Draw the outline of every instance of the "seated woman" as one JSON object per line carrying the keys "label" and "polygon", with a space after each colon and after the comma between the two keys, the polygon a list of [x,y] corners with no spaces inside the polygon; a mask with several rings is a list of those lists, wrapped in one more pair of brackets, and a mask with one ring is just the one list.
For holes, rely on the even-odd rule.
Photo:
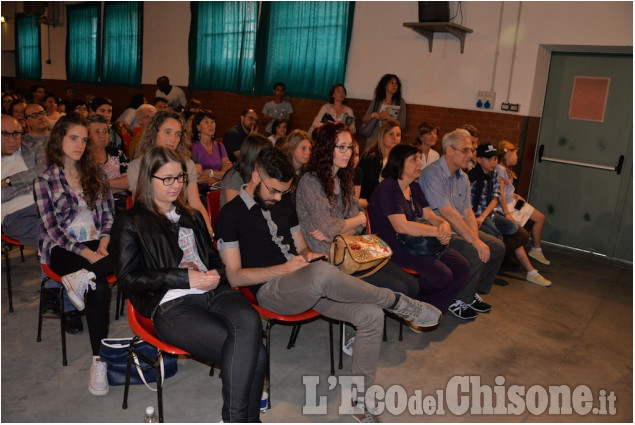
{"label": "seated woman", "polygon": [[202,172],[199,177],[199,189],[202,193],[208,191],[210,185],[222,179],[224,175],[233,165],[227,157],[227,153],[223,144],[215,140],[215,134],[216,128],[215,117],[210,110],[201,110],[195,114],[192,123],[193,134],[192,135],[192,145],[191,149],[193,159],[199,163],[202,168]]}
{"label": "seated woman", "polygon": [[288,122],[286,119],[282,119],[278,118],[273,121],[271,129],[272,133],[269,137],[269,139],[272,143],[275,146],[278,141],[286,136],[287,132]]}
{"label": "seated woman", "polygon": [[126,209],[126,198],[131,195],[129,190],[129,185],[126,173],[128,168],[129,160],[125,153],[119,150],[117,155],[113,155],[105,150],[110,136],[109,124],[104,117],[98,115],[94,115],[88,118],[88,129],[90,140],[90,149],[96,161],[102,169],[108,180],[109,185],[114,197],[116,212],[122,211]]}
{"label": "seated woman", "polygon": [[106,276],[114,272],[113,262],[108,252],[114,208],[113,199],[106,179],[87,147],[89,142],[87,123],[81,116],[71,113],[59,119],[52,130],[46,147],[47,169],[35,180],[34,189],[40,222],[40,243],[41,263],[49,265],[54,272],[62,276],[62,282],[73,305],[80,311],[85,309],[93,357],[88,388],[91,393],[98,396],[107,394],[109,390],[105,364],[99,357],[100,341],[108,335],[110,291]]}
{"label": "seated woman", "polygon": [[173,151],[155,145],[144,155],[141,164],[134,206],[116,219],[113,229],[113,247],[119,284],[140,314],[152,319],[158,338],[190,353],[195,357],[221,366],[222,392],[223,401],[222,418],[224,422],[259,422],[260,402],[267,364],[267,354],[261,342],[262,325],[257,313],[239,292],[231,289],[225,275],[225,268],[206,230],[206,224],[201,214],[186,203],[185,198],[188,174],[186,163]]}
{"label": "seated woman", "polygon": [[[418,299],[433,305],[445,313],[453,302],[456,295],[469,278],[470,264],[460,253],[450,248],[439,258],[433,255],[425,255],[417,256],[411,255],[397,239],[395,234],[399,233],[414,236],[436,237],[441,244],[446,245],[450,242],[451,227],[448,222],[435,214],[430,208],[420,187],[416,181],[422,169],[421,155],[416,147],[408,145],[399,145],[392,150],[382,173],[384,179],[377,187],[370,200],[369,213],[372,231],[380,236],[393,250],[392,260],[398,265],[418,272],[420,290]],[[424,224],[414,220],[421,217],[431,224]]]}
{"label": "seated woman", "polygon": [[363,180],[363,171],[358,167],[360,158],[360,152],[359,154],[360,147],[359,142],[353,137],[353,141],[355,148],[353,152],[351,161],[353,162],[354,172],[354,186],[355,196],[358,200],[358,206],[360,210],[365,210],[368,206],[368,200],[360,197],[361,191],[361,187]]}
{"label": "seated woman", "polygon": [[375,188],[382,180],[381,173],[393,148],[401,143],[401,129],[398,122],[394,120],[387,120],[381,127],[375,140],[365,151],[360,158],[359,166],[363,173],[362,180],[360,198],[369,200]]}
{"label": "seated woman", "polygon": [[270,141],[264,136],[257,133],[252,133],[246,137],[241,146],[240,155],[238,160],[228,172],[226,172],[221,182],[220,206],[222,207],[228,202],[238,195],[242,186],[250,181],[256,157],[262,149],[271,145]]}
{"label": "seated woman", "polygon": [[305,171],[311,155],[312,147],[311,138],[308,133],[302,130],[297,129],[292,131],[286,139],[283,145],[279,146],[292,164],[296,172],[296,176],[294,180],[293,187],[297,187],[297,184],[301,176]]}
{"label": "seated woman", "polygon": [[127,107],[121,115],[117,118],[116,122],[122,124],[125,131],[132,135],[133,131],[132,129],[137,126],[135,120],[136,112],[137,108],[143,104],[147,103],[146,97],[142,93],[133,95]]}
{"label": "seated woman", "polygon": [[44,99],[44,106],[47,113],[47,118],[50,124],[49,127],[52,128],[53,126],[62,115],[57,109],[58,103],[57,97],[51,93],[46,93]]}
{"label": "seated woman", "polygon": [[346,101],[346,87],[342,84],[339,83],[332,86],[329,92],[329,103],[323,105],[316,116],[308,132],[309,134],[313,134],[314,129],[327,122],[339,122],[343,123],[349,127],[352,134],[355,133],[355,119],[354,114],[351,108],[345,105]]}
{"label": "seated woman", "polygon": [[374,141],[378,133],[380,127],[385,124],[387,120],[397,120],[401,128],[405,128],[406,122],[406,104],[401,93],[401,83],[399,77],[393,74],[385,74],[378,83],[375,89],[374,98],[363,118],[363,122],[366,123],[373,119],[380,120],[371,136],[367,137],[369,141]]}
{"label": "seated woman", "polygon": [[518,147],[505,139],[498,143],[498,152],[501,159],[500,163],[497,165],[496,170],[500,183],[501,191],[501,202],[497,209],[505,214],[506,217],[512,219],[520,226],[525,226],[529,220],[533,223],[531,229],[532,243],[532,247],[528,255],[543,264],[549,265],[550,261],[544,256],[541,246],[541,241],[542,233],[545,222],[545,215],[532,206],[523,198],[515,192],[514,181],[517,177],[513,170],[518,160]]}
{"label": "seated woman", "polygon": [[[298,185],[296,197],[296,207],[301,228],[308,246],[314,252],[329,255],[331,242],[339,234],[355,235],[363,232],[366,222],[365,213],[358,208],[353,186],[354,167],[351,158],[354,147],[351,134],[343,123],[327,123],[318,129],[313,152],[306,172],[302,177]],[[378,287],[384,287],[411,297],[416,297],[419,291],[419,286],[415,278],[402,270],[390,260],[386,265],[372,275],[361,279]],[[415,326],[409,325],[415,330]]]}
{"label": "seated woman", "polygon": [[439,159],[440,157],[439,153],[432,148],[437,144],[439,128],[434,123],[428,122],[423,122],[419,127],[417,140],[415,146],[419,149],[422,154],[421,160],[422,158],[423,168],[424,168],[433,162]]}
{"label": "seated woman", "polygon": [[149,149],[155,145],[173,150],[183,157],[187,166],[188,180],[186,187],[186,198],[188,205],[197,210],[202,214],[207,226],[208,232],[213,236],[213,230],[206,210],[200,199],[198,189],[198,175],[194,163],[190,158],[191,154],[188,148],[186,130],[180,114],[172,111],[159,111],[150,118],[145,128],[135,154],[135,158],[129,165],[127,172],[129,187],[134,197],[137,186],[137,181],[140,169],[141,158]]}
{"label": "seated woman", "polygon": [[12,102],[9,108],[9,115],[13,116],[20,124],[23,130],[23,134],[25,134],[29,131],[29,127],[26,121],[26,117],[25,116],[24,111],[27,105],[26,100],[22,98],[18,98]]}

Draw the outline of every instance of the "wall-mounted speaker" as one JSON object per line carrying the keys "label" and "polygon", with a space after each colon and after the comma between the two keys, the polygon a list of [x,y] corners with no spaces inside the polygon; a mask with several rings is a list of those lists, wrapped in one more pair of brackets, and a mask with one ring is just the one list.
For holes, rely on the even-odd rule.
{"label": "wall-mounted speaker", "polygon": [[418,1],[419,13],[419,22],[450,22],[450,7],[449,2],[443,1]]}

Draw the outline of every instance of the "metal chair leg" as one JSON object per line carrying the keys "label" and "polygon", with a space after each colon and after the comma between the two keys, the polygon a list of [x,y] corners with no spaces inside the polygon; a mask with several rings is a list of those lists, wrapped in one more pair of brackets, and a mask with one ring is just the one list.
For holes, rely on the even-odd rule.
{"label": "metal chair leg", "polygon": [[162,387],[162,378],[160,365],[162,354],[161,350],[157,350],[157,354],[155,366],[157,387],[158,410],[159,412],[159,423],[164,423],[163,410]]}
{"label": "metal chair leg", "polygon": [[62,346],[63,366],[67,366],[66,344],[65,321],[64,305],[63,298],[64,288],[60,286],[59,297],[60,319],[60,328],[61,334]]}
{"label": "metal chair leg", "polygon": [[[14,312],[12,301],[12,294],[11,275],[10,262],[9,257],[9,253],[10,245],[6,245],[2,248],[5,259],[6,267],[6,275],[7,287],[9,307],[9,311],[10,313]],[[22,255],[22,261],[24,261],[24,257]]]}
{"label": "metal chair leg", "polygon": [[270,334],[271,328],[273,324],[273,320],[268,320],[267,323],[265,333],[265,338],[268,361],[266,372],[266,390],[269,396],[267,404],[267,409],[271,409],[271,405],[270,374],[270,360],[271,358],[270,354],[271,350],[270,343]]}
{"label": "metal chair leg", "polygon": [[343,359],[342,355],[343,351],[344,328],[344,322],[340,321],[340,327],[339,348],[339,360],[338,367],[340,370],[343,369]]}
{"label": "metal chair leg", "polygon": [[330,375],[335,375],[334,354],[333,350],[334,346],[333,341],[333,324],[329,319],[329,334],[330,356]]}
{"label": "metal chair leg", "polygon": [[21,245],[20,248],[21,262],[24,262],[25,260],[23,252],[24,248],[24,245]]}
{"label": "metal chair leg", "polygon": [[286,349],[290,349],[294,347],[298,336],[301,325],[298,323],[294,323],[292,327],[292,329],[289,341]]}
{"label": "metal chair leg", "polygon": [[43,294],[44,286],[45,282],[49,279],[46,278],[44,279],[43,279],[41,283],[40,294],[39,310],[38,321],[38,331],[36,340],[37,342],[41,342],[42,323],[43,317],[43,302],[44,292]]}

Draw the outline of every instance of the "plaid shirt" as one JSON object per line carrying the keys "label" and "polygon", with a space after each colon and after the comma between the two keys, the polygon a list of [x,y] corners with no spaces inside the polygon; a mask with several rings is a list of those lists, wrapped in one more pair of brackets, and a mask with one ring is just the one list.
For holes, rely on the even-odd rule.
{"label": "plaid shirt", "polygon": [[20,148],[22,157],[28,169],[10,176],[12,185],[9,187],[2,188],[1,194],[2,202],[6,202],[19,196],[32,193],[34,181],[38,175],[46,169],[44,150],[44,145],[48,137],[34,137],[31,135],[24,135]]}
{"label": "plaid shirt", "polygon": [[[475,212],[475,216],[478,217],[482,214],[487,207],[489,203],[488,199],[498,199],[500,202],[500,183],[496,172],[492,172],[493,176],[491,179],[493,180],[493,188],[489,188],[490,184],[487,178],[484,182],[483,187],[479,201]],[[471,183],[471,196],[473,200],[476,195],[476,180]],[[491,198],[488,196],[491,189]]]}
{"label": "plaid shirt", "polygon": [[[71,195],[71,189],[66,179],[62,168],[54,164],[44,171],[35,181],[34,190],[39,217],[39,252],[42,264],[49,264],[50,258],[50,252],[53,247],[59,246],[78,255],[86,246],[76,240],[68,231],[68,227],[77,215],[79,210],[79,202],[77,198]],[[109,189],[107,199],[97,199],[92,211],[96,229],[101,237],[109,237],[113,221],[114,203],[111,191]]]}

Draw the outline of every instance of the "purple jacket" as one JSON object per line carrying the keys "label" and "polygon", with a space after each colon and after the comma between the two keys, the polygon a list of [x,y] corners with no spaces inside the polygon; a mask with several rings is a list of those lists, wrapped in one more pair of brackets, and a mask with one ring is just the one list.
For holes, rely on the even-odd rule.
{"label": "purple jacket", "polygon": [[[51,249],[55,246],[59,246],[78,255],[86,246],[76,240],[67,230],[69,225],[78,214],[79,206],[78,199],[71,195],[71,188],[67,181],[62,168],[54,164],[41,173],[35,181],[34,190],[39,217],[39,252],[42,264],[49,264]],[[96,228],[101,237],[109,236],[113,221],[114,203],[112,194],[109,189],[107,199],[96,199],[93,211],[93,217]]]}

